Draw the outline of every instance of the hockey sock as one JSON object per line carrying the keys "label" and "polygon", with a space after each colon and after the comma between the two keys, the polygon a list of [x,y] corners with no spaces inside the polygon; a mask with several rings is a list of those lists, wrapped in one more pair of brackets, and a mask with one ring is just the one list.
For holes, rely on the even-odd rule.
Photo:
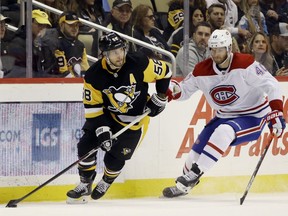
{"label": "hockey sock", "polygon": [[185,162],[183,169],[183,174],[187,174],[191,169],[192,168],[192,164],[196,162],[198,159],[200,155],[198,153],[191,149],[191,151],[190,151],[188,156]]}
{"label": "hockey sock", "polygon": [[88,158],[82,161],[78,164],[78,169],[80,177],[85,178],[89,178],[95,173],[96,167],[96,160],[93,158]]}
{"label": "hockey sock", "polygon": [[107,152],[106,153],[104,159],[105,166],[104,171],[104,173],[103,180],[107,183],[111,184],[118,176],[121,172],[121,171],[125,164],[125,162],[124,160],[120,160]]}
{"label": "hockey sock", "polygon": [[104,170],[103,180],[107,183],[112,184],[116,178],[120,175],[121,171],[122,170],[118,171],[114,171],[110,170],[105,167]]}

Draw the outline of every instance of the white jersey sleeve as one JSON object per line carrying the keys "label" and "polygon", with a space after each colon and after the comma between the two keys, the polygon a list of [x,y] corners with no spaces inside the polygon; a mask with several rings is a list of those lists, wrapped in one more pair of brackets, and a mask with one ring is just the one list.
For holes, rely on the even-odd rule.
{"label": "white jersey sleeve", "polygon": [[199,91],[198,85],[197,87],[197,83],[195,79],[195,78],[192,73],[189,73],[185,78],[184,80],[179,83],[181,94],[181,95],[178,100],[186,100],[190,98],[198,89]]}

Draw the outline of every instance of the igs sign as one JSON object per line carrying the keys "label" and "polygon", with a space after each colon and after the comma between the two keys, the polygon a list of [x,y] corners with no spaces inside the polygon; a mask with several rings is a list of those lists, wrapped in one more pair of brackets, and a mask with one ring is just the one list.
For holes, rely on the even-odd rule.
{"label": "igs sign", "polygon": [[61,114],[33,114],[33,118],[32,147],[32,161],[55,161],[60,159],[60,134],[61,118]]}

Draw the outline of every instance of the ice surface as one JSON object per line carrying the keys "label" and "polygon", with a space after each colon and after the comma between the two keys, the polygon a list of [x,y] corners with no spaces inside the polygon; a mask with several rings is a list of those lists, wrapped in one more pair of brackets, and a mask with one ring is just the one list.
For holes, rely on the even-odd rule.
{"label": "ice surface", "polygon": [[242,194],[227,194],[204,196],[193,196],[191,195],[172,199],[162,198],[121,199],[104,199],[96,201],[92,201],[87,204],[81,205],[68,205],[64,202],[20,202],[17,208],[6,208],[4,204],[0,204],[0,216],[84,216],[166,216],[229,216],[250,216],[254,215],[265,216],[288,216],[288,193],[262,194],[252,194],[252,193],[247,196],[245,201],[242,207],[239,203],[239,200]]}

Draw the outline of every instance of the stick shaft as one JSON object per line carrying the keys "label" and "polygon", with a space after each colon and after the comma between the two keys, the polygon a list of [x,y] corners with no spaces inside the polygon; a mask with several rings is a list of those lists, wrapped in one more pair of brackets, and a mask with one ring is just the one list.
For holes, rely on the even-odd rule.
{"label": "stick shaft", "polygon": [[273,133],[272,135],[271,133],[268,138],[268,140],[265,148],[264,151],[261,156],[253,173],[251,177],[245,190],[243,195],[240,199],[240,205],[242,205],[245,200],[246,197],[249,191],[256,176],[263,161],[267,152],[274,137]]}

